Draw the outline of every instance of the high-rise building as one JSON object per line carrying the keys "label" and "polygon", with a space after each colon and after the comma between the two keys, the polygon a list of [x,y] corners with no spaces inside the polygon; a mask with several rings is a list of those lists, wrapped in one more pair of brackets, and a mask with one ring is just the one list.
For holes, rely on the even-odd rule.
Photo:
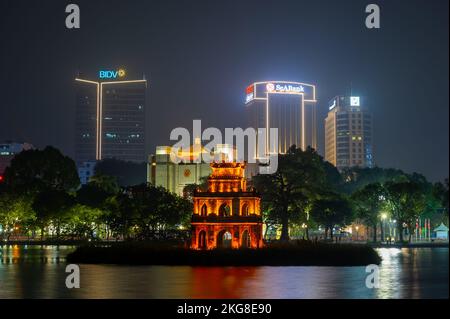
{"label": "high-rise building", "polygon": [[11,160],[13,159],[15,155],[25,150],[29,150],[34,148],[32,144],[27,143],[7,142],[0,144],[0,176],[3,176],[3,174],[5,170],[10,164]]}
{"label": "high-rise building", "polygon": [[126,72],[122,69],[115,71],[99,71],[98,78],[93,80],[84,78],[80,76],[75,79],[77,84],[76,103],[75,158],[77,163],[81,163],[110,158],[136,162],[145,162],[145,118],[147,81],[143,79],[131,80],[126,78]]}
{"label": "high-rise building", "polygon": [[337,96],[329,102],[329,111],[325,121],[325,160],[331,163],[340,170],[356,166],[361,167],[370,167],[374,166],[373,159],[372,115],[364,105],[362,99],[358,96]]}
{"label": "high-rise building", "polygon": [[[256,150],[256,154],[285,153],[293,144],[304,149],[308,146],[317,149],[316,120],[316,97],[315,86],[310,84],[296,82],[278,81],[268,81],[264,82],[256,82],[247,87],[245,104],[248,112],[249,125],[255,129],[262,128],[266,128],[266,151]],[[270,149],[269,142],[272,138],[270,135],[270,128],[278,128],[278,149]]]}

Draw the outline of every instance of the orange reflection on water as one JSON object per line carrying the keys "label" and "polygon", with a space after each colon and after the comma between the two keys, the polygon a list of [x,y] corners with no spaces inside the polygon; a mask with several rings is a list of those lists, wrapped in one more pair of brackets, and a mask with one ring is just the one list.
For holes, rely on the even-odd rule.
{"label": "orange reflection on water", "polygon": [[191,267],[191,274],[192,282],[188,295],[192,298],[249,298],[253,293],[249,292],[249,295],[246,294],[244,288],[247,281],[251,278],[257,276],[258,269],[254,267]]}

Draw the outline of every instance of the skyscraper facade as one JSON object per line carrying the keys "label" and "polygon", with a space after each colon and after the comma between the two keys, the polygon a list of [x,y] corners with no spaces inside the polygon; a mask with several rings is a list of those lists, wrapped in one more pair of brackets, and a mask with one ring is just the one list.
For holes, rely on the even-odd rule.
{"label": "skyscraper facade", "polygon": [[[248,116],[249,126],[256,129],[261,128],[266,128],[266,143],[265,150],[256,150],[257,154],[284,153],[293,145],[305,149],[308,145],[317,149],[316,120],[316,91],[314,85],[298,82],[276,81],[268,81],[264,82],[256,82],[248,86],[246,90],[246,105]],[[268,143],[271,139],[270,132],[270,128],[278,128],[278,148],[275,149]]]}
{"label": "skyscraper facade", "polygon": [[94,80],[79,77],[75,79],[77,84],[76,105],[75,156],[77,163],[81,163],[108,158],[114,158],[127,161],[140,162],[145,162],[145,119],[147,82],[145,79],[127,80],[125,70],[121,69],[116,71],[99,71],[98,77]]}
{"label": "skyscraper facade", "polygon": [[358,96],[337,96],[328,103],[329,111],[325,121],[325,159],[341,170],[352,167],[373,167],[373,147],[372,124],[372,116],[367,107],[363,105],[363,100]]}

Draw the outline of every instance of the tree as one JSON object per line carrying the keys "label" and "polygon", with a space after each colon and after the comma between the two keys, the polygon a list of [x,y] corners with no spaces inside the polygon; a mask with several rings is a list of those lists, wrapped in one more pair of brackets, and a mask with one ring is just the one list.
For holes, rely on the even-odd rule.
{"label": "tree", "polygon": [[195,190],[200,189],[198,190],[206,191],[208,187],[208,177],[206,176],[200,178],[200,183],[198,184],[187,184],[183,189],[183,198],[190,200],[192,200],[193,196]]}
{"label": "tree", "polygon": [[46,189],[52,189],[64,191],[68,191],[75,190],[79,185],[79,180],[76,166],[73,160],[66,156],[62,155],[59,150],[48,145],[44,150],[25,150],[15,156],[12,160],[10,166],[6,168],[4,176],[6,186],[8,190],[18,194],[26,193],[29,194],[35,194],[40,191]]}
{"label": "tree", "polygon": [[373,184],[368,184],[361,189],[352,194],[351,198],[353,202],[356,214],[356,217],[364,221],[365,224],[373,229],[373,242],[377,242],[377,225],[380,220],[379,215],[380,211],[384,205],[383,197],[384,195],[384,190],[383,186],[379,183],[371,183]]}
{"label": "tree", "polygon": [[39,193],[36,197],[32,205],[33,209],[36,211],[37,223],[41,229],[41,238],[42,240],[45,233],[45,229],[50,225],[54,227],[56,231],[56,238],[59,239],[62,227],[70,218],[69,210],[75,203],[74,198],[63,190],[47,189]]}
{"label": "tree", "polygon": [[148,238],[158,236],[167,237],[169,232],[180,226],[186,227],[189,223],[192,212],[192,203],[188,200],[182,198],[172,193],[161,187],[155,187],[151,185],[143,184],[130,188],[131,195],[136,205],[135,208],[137,213],[137,217],[139,234],[142,238]]}
{"label": "tree", "polygon": [[105,206],[108,212],[104,217],[104,221],[108,224],[111,230],[116,236],[117,240],[121,236],[125,239],[130,239],[131,237],[132,226],[136,225],[137,215],[138,217],[135,203],[133,202],[131,194],[125,191],[122,191],[117,194],[106,199]]}
{"label": "tree", "polygon": [[99,173],[91,177],[88,184],[97,188],[98,189],[103,191],[108,194],[115,194],[119,192],[120,188],[117,182],[117,179],[113,176],[104,175]]}
{"label": "tree", "polygon": [[411,242],[412,236],[417,218],[419,217],[426,207],[426,197],[420,184],[415,181],[408,180],[408,181],[395,182],[391,181],[385,184],[387,202],[393,218],[396,219],[400,242],[403,242],[403,230],[404,224],[409,229],[409,242]]}
{"label": "tree", "polygon": [[344,170],[342,174],[345,183],[342,187],[343,191],[348,194],[351,194],[363,188],[367,185],[375,183],[378,183],[382,185],[389,181],[398,181],[407,179],[407,174],[400,170],[388,168],[388,169],[377,167],[372,168],[364,167],[355,167]]}
{"label": "tree", "polygon": [[94,169],[95,175],[103,175],[115,177],[119,186],[123,187],[127,187],[133,185],[138,185],[146,182],[147,170],[146,162],[138,163],[116,159],[112,158],[113,159],[105,159],[97,163]]}
{"label": "tree", "polygon": [[91,239],[97,238],[100,231],[100,226],[102,218],[104,212],[100,209],[85,205],[80,204],[76,204],[69,210],[69,217],[67,223],[70,230],[71,234],[79,238],[83,238],[87,237]]}
{"label": "tree", "polygon": [[32,229],[36,218],[35,214],[31,206],[32,202],[29,197],[15,195],[10,193],[2,192],[0,195],[0,214],[1,236],[8,240],[15,230],[20,227],[22,232],[28,234],[28,231]]}
{"label": "tree", "polygon": [[279,155],[278,160],[278,170],[272,174],[259,174],[253,178],[253,183],[256,188],[262,195],[262,206],[264,214],[269,214],[269,220],[275,221],[282,226],[280,240],[285,241],[289,240],[289,223],[301,219],[298,214],[307,214],[306,209],[315,195],[326,186],[326,173],[323,160],[314,149],[308,147],[305,151],[292,146],[286,154]]}
{"label": "tree", "polygon": [[115,178],[110,176],[100,175],[94,175],[90,180],[88,184],[84,185],[78,190],[76,194],[78,203],[90,206],[94,208],[102,208],[107,198],[118,193],[120,189],[116,182]]}
{"label": "tree", "polygon": [[314,220],[320,225],[324,226],[325,230],[325,237],[328,238],[328,232],[329,230],[331,239],[333,239],[333,228],[338,226],[342,227],[351,223],[353,217],[353,213],[351,205],[348,199],[343,195],[336,193],[327,193],[329,194],[322,195],[322,197],[314,202],[311,213]]}
{"label": "tree", "polygon": [[438,182],[433,185],[433,189],[432,193],[435,198],[436,198],[443,209],[448,219],[449,213],[449,178],[445,179],[444,183]]}

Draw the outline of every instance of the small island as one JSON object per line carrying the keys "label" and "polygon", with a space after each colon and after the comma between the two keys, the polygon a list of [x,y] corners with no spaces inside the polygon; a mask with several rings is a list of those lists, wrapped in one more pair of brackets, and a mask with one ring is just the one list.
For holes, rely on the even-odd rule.
{"label": "small island", "polygon": [[287,244],[275,243],[259,249],[227,249],[195,250],[178,246],[172,246],[160,244],[138,243],[119,243],[111,245],[88,245],[79,247],[72,253],[67,256],[67,262],[72,263],[102,264],[145,265],[173,265],[206,266],[365,266],[369,264],[381,264],[381,258],[374,249],[367,245],[353,244],[334,244],[306,241],[295,241]]}

